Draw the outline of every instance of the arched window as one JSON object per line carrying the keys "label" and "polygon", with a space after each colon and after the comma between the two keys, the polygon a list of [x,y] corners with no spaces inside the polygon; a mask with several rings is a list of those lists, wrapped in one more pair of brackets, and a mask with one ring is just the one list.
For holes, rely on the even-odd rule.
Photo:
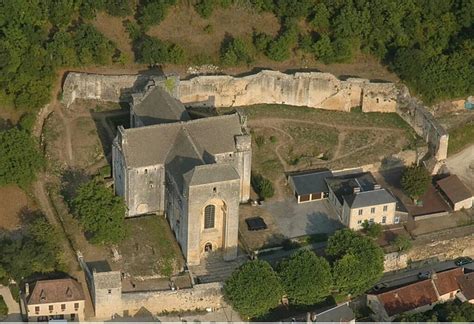
{"label": "arched window", "polygon": [[204,214],[204,227],[205,229],[214,228],[215,224],[215,206],[213,205],[208,205],[205,207]]}
{"label": "arched window", "polygon": [[208,244],[207,242],[204,248],[204,251],[207,252],[211,252],[212,250],[212,245],[209,241]]}

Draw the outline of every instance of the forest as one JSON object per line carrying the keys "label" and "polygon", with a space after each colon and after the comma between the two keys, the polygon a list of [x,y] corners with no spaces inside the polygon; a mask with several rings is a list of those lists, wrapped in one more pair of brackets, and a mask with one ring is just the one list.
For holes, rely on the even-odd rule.
{"label": "forest", "polygon": [[[262,54],[275,61],[286,61],[297,49],[306,52],[325,64],[349,62],[359,53],[366,53],[374,56],[395,73],[408,85],[414,94],[419,95],[427,104],[446,99],[461,98],[473,93],[474,87],[474,0],[235,0],[198,0],[188,1],[203,18],[210,17],[216,8],[234,5],[249,7],[258,12],[272,12],[279,18],[281,28],[277,36],[254,32],[251,42],[238,38],[228,38],[222,42],[220,64],[224,66],[251,65],[256,54]],[[176,0],[2,0],[0,4],[0,106],[14,106],[32,110],[46,104],[50,99],[52,86],[57,70],[83,66],[124,64],[124,56],[113,42],[98,31],[90,22],[98,12],[104,11],[113,16],[121,17],[132,42],[137,62],[151,65],[171,63],[176,64],[206,63],[187,56],[186,52],[179,46],[145,34],[150,27],[158,24],[166,17],[170,7],[176,5]],[[303,23],[308,28],[301,28]]]}

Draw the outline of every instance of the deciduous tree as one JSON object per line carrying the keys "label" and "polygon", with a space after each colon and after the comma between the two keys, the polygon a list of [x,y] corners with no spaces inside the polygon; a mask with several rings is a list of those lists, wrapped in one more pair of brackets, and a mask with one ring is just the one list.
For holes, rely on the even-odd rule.
{"label": "deciduous tree", "polygon": [[290,303],[297,305],[312,305],[322,301],[331,294],[332,282],[332,278],[330,265],[326,259],[316,256],[311,250],[300,250],[292,255],[289,259],[281,262],[278,268],[278,273],[280,277],[286,293],[288,296]]}
{"label": "deciduous tree", "polygon": [[273,270],[271,266],[266,261],[254,260],[244,264],[232,274],[230,278],[225,282],[224,289],[224,293],[226,298],[239,313],[246,319],[250,319],[260,317],[266,315],[270,310],[278,305],[284,293],[281,283],[278,276]]}

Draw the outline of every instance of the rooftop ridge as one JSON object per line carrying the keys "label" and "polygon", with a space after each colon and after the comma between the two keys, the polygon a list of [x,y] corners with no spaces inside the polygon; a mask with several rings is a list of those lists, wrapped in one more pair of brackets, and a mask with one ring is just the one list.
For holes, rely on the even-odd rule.
{"label": "rooftop ridge", "polygon": [[232,113],[234,114],[222,115],[214,116],[192,120],[184,121],[179,121],[171,123],[162,123],[158,124],[148,125],[138,127],[123,129],[125,130],[125,134],[128,133],[134,132],[138,130],[145,129],[159,128],[163,127],[163,128],[167,127],[172,128],[170,127],[175,127],[194,124],[203,123],[203,121],[214,120],[212,121],[218,120],[229,119],[239,114],[237,113]]}

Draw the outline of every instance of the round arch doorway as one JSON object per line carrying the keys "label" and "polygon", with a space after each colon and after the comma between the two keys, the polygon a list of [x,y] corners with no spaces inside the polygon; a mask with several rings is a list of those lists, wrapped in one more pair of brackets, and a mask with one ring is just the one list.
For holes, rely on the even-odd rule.
{"label": "round arch doorway", "polygon": [[207,242],[204,247],[204,251],[205,253],[209,253],[212,252],[213,246],[212,248],[212,243],[208,242]]}

